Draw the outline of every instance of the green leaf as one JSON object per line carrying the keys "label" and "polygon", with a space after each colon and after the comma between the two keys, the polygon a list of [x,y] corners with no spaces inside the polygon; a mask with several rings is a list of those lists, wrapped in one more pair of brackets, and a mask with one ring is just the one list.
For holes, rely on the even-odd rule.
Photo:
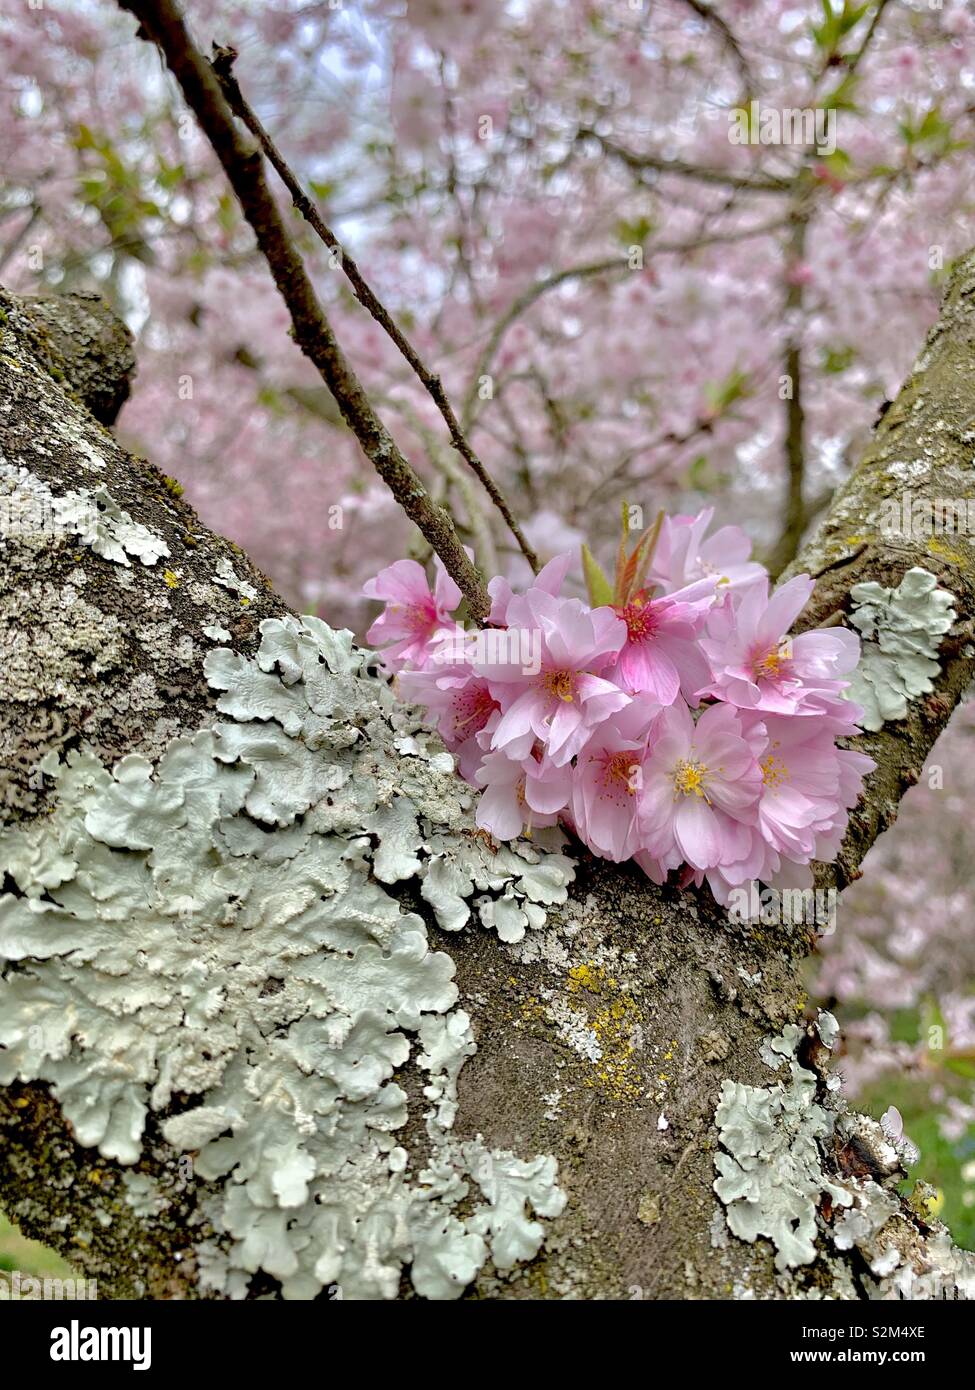
{"label": "green leaf", "polygon": [[850,0],[843,0],[842,8],[835,10],[830,0],[822,0],[823,20],[821,24],[811,26],[813,36],[817,45],[827,54],[831,55],[836,52],[842,39],[856,26],[871,7],[872,0],[860,5],[852,4]]}
{"label": "green leaf", "polygon": [[586,543],[582,543],[581,550],[582,563],[590,604],[593,608],[610,605],[613,599],[613,590],[607,578]]}
{"label": "green leaf", "polygon": [[830,374],[839,374],[847,370],[852,364],[856,357],[855,349],[849,346],[839,348],[827,347],[823,349],[821,366],[823,370]]}
{"label": "green leaf", "polygon": [[186,179],[186,172],[184,164],[180,163],[173,165],[168,165],[165,161],[161,161],[156,177],[161,187],[169,191],[179,186]]}
{"label": "green leaf", "polygon": [[647,240],[654,229],[654,222],[645,215],[631,221],[623,220],[617,223],[615,231],[620,242],[625,246],[644,246]]}
{"label": "green leaf", "polygon": [[217,221],[224,232],[231,233],[237,224],[236,205],[232,197],[227,194],[221,194],[218,201]]}
{"label": "green leaf", "polygon": [[748,374],[736,368],[723,382],[709,385],[705,388],[705,396],[714,414],[719,414],[730,408],[733,404],[750,395],[750,380]]}
{"label": "green leaf", "polygon": [[833,91],[827,94],[821,104],[824,109],[846,110],[853,112],[858,110],[855,99],[855,94],[859,78],[854,72],[846,75]]}
{"label": "green leaf", "polygon": [[725,488],[729,480],[728,475],[715,469],[706,455],[702,454],[696,457],[688,467],[686,475],[686,486],[704,494],[712,494]]}
{"label": "green leaf", "polygon": [[907,146],[912,149],[916,146],[924,147],[926,151],[942,156],[964,147],[968,142],[952,140],[952,128],[950,123],[942,116],[939,105],[935,104],[916,121],[909,119],[899,122],[899,130]]}

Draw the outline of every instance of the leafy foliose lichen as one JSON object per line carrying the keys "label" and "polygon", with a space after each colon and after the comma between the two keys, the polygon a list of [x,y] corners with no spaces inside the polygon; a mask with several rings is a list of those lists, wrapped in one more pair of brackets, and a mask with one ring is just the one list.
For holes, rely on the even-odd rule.
{"label": "leafy foliose lichen", "polygon": [[[389,891],[412,878],[444,927],[460,928],[479,894],[479,916],[509,939],[544,921],[546,903],[564,901],[573,867],[563,855],[524,843],[496,850],[473,830],[466,790],[384,684],[365,673],[366,654],[315,618],[265,620],[256,659],[211,650],[204,666],[224,721],[172,742],[157,763],[129,754],[110,771],[85,747],[43,760],[40,770],[56,784],[51,815],[0,833],[0,858],[15,890],[0,896],[0,1085],[17,1079],[49,1082],[78,1141],[126,1165],[139,1160],[147,1111],[161,1112],[162,1133],[217,1190],[205,1212],[217,1234],[196,1248],[203,1287],[242,1297],[258,1270],[279,1280],[285,1297],[306,1298],[334,1285],[347,1298],[395,1297],[406,1268],[418,1293],[431,1298],[457,1297],[489,1256],[501,1273],[538,1252],[543,1232],[537,1217],[555,1217],[565,1205],[551,1157],[523,1158],[452,1136],[458,1073],[475,1046],[470,1019],[458,1008],[452,960],[430,946],[426,923]],[[422,1161],[396,1141],[408,1118],[407,1068],[419,1068],[426,1104]],[[131,1202],[148,1212],[153,1191],[142,1181],[128,1186]]]}
{"label": "leafy foliose lichen", "polygon": [[0,531],[19,536],[36,535],[43,540],[52,534],[77,537],[79,542],[107,560],[128,567],[133,556],[146,566],[152,566],[171,553],[165,542],[120,508],[103,485],[92,490],[82,489],[55,496],[44,482],[25,469],[16,469],[8,464],[0,463],[0,496],[3,508],[3,526]]}
{"label": "leafy foliose lichen", "polygon": [[727,1225],[738,1238],[752,1243],[762,1235],[774,1242],[776,1269],[808,1264],[816,1257],[816,1209],[823,1191],[830,1193],[836,1205],[848,1205],[851,1199],[844,1189],[824,1178],[819,1144],[832,1130],[832,1118],[815,1100],[817,1078],[794,1060],[799,1030],[791,1024],[787,1033],[774,1040],[765,1056],[770,1066],[788,1060],[788,1079],[762,1089],[725,1079],[715,1117],[724,1151],[715,1156],[719,1176],[712,1186],[727,1209]]}
{"label": "leafy foliose lichen", "polygon": [[886,721],[905,718],[909,701],[933,689],[932,680],[939,670],[937,655],[941,640],[956,617],[952,593],[938,587],[936,577],[921,567],[910,568],[896,589],[886,588],[873,581],[852,586],[851,595],[854,607],[850,620],[864,639],[859,666],[851,678],[849,697],[864,707],[863,727],[876,732]]}
{"label": "leafy foliose lichen", "polygon": [[[836,1079],[824,1068],[808,1069],[799,1062],[800,1043],[806,1036],[831,1049],[839,1035],[834,1016],[823,1013],[805,1029],[791,1024],[761,1046],[761,1057],[774,1071],[787,1067],[787,1076],[770,1087],[755,1087],[725,1080],[715,1115],[722,1149],[714,1159],[719,1175],[712,1187],[724,1207],[725,1222],[718,1215],[711,1229],[714,1250],[727,1249],[725,1223],[734,1235],[749,1243],[766,1236],[774,1245],[778,1286],[787,1298],[970,1298],[975,1296],[975,1255],[955,1248],[945,1227],[933,1221],[926,1208],[920,1221],[896,1190],[905,1173],[899,1153],[876,1120],[847,1110],[837,1093]],[[816,1278],[803,1283],[801,1269],[818,1261]],[[847,1254],[855,1249],[858,1257],[852,1266]]]}

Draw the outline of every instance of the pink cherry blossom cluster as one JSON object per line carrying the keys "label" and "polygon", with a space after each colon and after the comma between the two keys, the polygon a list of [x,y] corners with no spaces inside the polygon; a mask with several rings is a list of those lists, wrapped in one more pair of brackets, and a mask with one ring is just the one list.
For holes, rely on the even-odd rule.
{"label": "pink cherry blossom cluster", "polygon": [[402,697],[423,707],[469,782],[481,788],[476,823],[500,841],[561,820],[597,855],[618,862],[633,858],[658,884],[677,868],[683,883],[707,881],[718,901],[727,904],[731,890],[758,881],[777,887],[806,887],[811,881],[810,861],[834,859],[872,759],[835,741],[857,733],[861,710],[843,694],[859,657],[859,636],[841,626],[786,636],[813,591],[810,578],[798,575],[769,595],[769,574],[752,561],[746,535],[732,526],[706,537],[712,512],[663,519],[628,557],[623,545],[611,602],[594,605],[560,594],[571,562],[568,553],[550,561],[522,594],[498,577],[489,584],[492,606],[486,627],[471,632],[453,618],[461,592],[439,564],[432,591],[418,562],[400,559],[365,586],[365,595],[387,605],[367,634],[397,677]]}

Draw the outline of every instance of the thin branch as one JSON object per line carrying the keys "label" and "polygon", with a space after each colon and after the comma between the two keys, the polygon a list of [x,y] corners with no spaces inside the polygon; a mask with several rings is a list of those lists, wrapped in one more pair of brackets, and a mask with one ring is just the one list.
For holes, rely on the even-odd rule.
{"label": "thin branch", "polygon": [[0,274],[4,271],[27,237],[41,215],[41,207],[35,202],[31,207],[30,216],[12,239],[0,258]]}
{"label": "thin branch", "polygon": [[755,82],[746,56],[735,34],[725,19],[719,14],[714,6],[701,0],[684,0],[685,4],[704,22],[714,28],[731,54],[738,68],[746,95],[755,90]]}
{"label": "thin branch", "polygon": [[[787,482],[781,534],[767,560],[767,566],[773,577],[777,577],[797,554],[805,531],[812,517],[804,496],[805,462],[804,432],[805,422],[802,400],[802,369],[801,350],[798,336],[804,307],[801,279],[794,273],[788,285],[785,301],[785,311],[790,323],[790,336],[786,346],[783,370],[790,383],[790,393],[786,402],[786,454]],[[808,230],[815,206],[815,190],[803,190],[799,172],[796,177],[796,195],[793,203],[792,228],[787,255],[787,271],[797,271],[804,257]],[[889,0],[879,0],[867,30],[859,47],[845,62],[845,81],[855,73],[874,38]],[[813,156],[809,152],[803,160],[803,169],[807,169]]]}
{"label": "thin branch", "polygon": [[876,34],[881,20],[891,0],[878,0],[877,6],[872,17],[868,28],[858,50],[848,58],[844,60],[845,73],[847,77],[854,74],[871,45]]}
{"label": "thin branch", "polygon": [[504,496],[467,439],[445,393],[440,376],[431,372],[374,292],[358,268],[303,190],[297,178],[242,93],[232,69],[238,53],[232,48],[215,46],[212,66],[229,106],[250,130],[291,195],[293,204],[326,246],[340,257],[342,268],[354,290],[357,299],[383,329],[413,370],[437,407],[447,426],[452,444],[478,478],[509,528],[533,570],[538,571],[536,554],[525,538]]}
{"label": "thin branch", "polygon": [[617,145],[591,128],[581,127],[575,139],[594,138],[606,154],[610,154],[635,171],[650,170],[664,174],[671,174],[711,185],[764,194],[786,194],[790,192],[794,181],[792,177],[741,173],[693,164],[680,159],[674,159],[652,154],[638,154]]}
{"label": "thin branch", "polygon": [[786,259],[786,271],[789,278],[785,300],[785,315],[790,328],[784,354],[783,369],[789,384],[789,393],[786,399],[786,456],[787,480],[783,516],[782,533],[766,563],[774,579],[797,555],[807,523],[804,495],[805,453],[805,421],[802,397],[801,318],[803,310],[803,296],[801,279],[798,273],[804,256],[809,210],[798,209],[796,215]]}
{"label": "thin branch", "polygon": [[466,554],[449,514],[433,505],[427,491],[378,416],[335,337],[268,185],[261,151],[240,133],[213,71],[190,38],[175,0],[118,0],[140,22],[140,35],[157,43],[221,163],[291,316],[294,338],[333,393],[344,418],[377,471],[409,517],[415,522],[467,599],[472,618],[479,623],[491,607],[481,576]]}
{"label": "thin branch", "polygon": [[[444,496],[449,496],[450,487],[456,488],[466,511],[467,526],[475,552],[481,561],[484,571],[493,575],[499,573],[496,547],[487,516],[479,503],[471,476],[458,462],[453,451],[446,447],[421,418],[411,400],[401,397],[388,398],[388,408],[399,412],[423,443],[432,464],[442,475],[445,481]],[[454,510],[452,510],[458,530],[464,529]]]}
{"label": "thin branch", "polygon": [[628,270],[626,258],[622,254],[585,265],[566,268],[530,286],[515,299],[504,314],[497,320],[479,357],[466,393],[462,412],[465,424],[469,428],[473,420],[474,408],[481,379],[489,374],[489,369],[500,344],[511,323],[530,307],[535,301],[551,290],[571,280],[589,278],[603,274]]}

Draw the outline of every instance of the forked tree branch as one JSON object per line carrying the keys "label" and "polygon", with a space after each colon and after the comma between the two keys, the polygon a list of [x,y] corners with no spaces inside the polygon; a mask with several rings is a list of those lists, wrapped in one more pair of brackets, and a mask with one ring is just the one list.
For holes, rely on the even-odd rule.
{"label": "forked tree branch", "polygon": [[414,521],[463,593],[473,620],[482,621],[490,606],[483,580],[466,553],[448,513],[434,505],[427,490],[383,424],[337,340],[268,185],[261,151],[242,136],[212,68],[194,45],[174,0],[119,0],[140,22],[142,35],[157,44],[224,169],[291,316],[295,341],[316,367],[336,399],[343,416],[376,469],[410,519]]}
{"label": "forked tree branch", "polygon": [[357,298],[387,334],[410,366],[434,402],[448,428],[452,444],[480,481],[507,525],[532,569],[537,572],[538,562],[534,551],[526,539],[502,492],[469,442],[448,399],[440,376],[431,372],[366,280],[352,257],[348,254],[307,195],[241,90],[232,67],[238,54],[231,46],[215,46],[211,64],[230,107],[251,132],[291,195],[293,204],[326,246],[340,257],[342,268],[354,290]]}

